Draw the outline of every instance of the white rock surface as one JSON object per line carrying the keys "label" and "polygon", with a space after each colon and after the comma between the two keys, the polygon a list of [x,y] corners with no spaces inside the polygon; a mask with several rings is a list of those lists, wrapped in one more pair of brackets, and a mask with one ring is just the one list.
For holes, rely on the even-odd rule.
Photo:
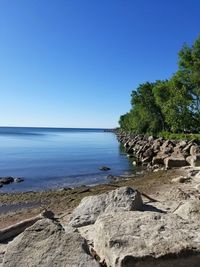
{"label": "white rock surface", "polygon": [[188,177],[179,176],[179,177],[174,178],[170,181],[173,183],[184,183],[190,180],[189,179]]}
{"label": "white rock surface", "polygon": [[51,267],[57,266],[60,267],[99,267],[100,265],[90,256],[87,244],[84,238],[81,237],[79,233],[74,232],[66,234],[64,230],[61,225],[57,224],[52,221],[48,219],[44,219],[39,221],[29,228],[26,229],[23,233],[18,236],[8,245],[4,258],[2,267]]}
{"label": "white rock surface", "polygon": [[200,236],[199,227],[186,221],[174,214],[162,214],[151,212],[128,211],[128,212],[116,212],[104,214],[98,218],[94,225],[95,230],[94,241],[94,248],[102,260],[105,260],[108,266],[117,267],[190,267],[199,267],[200,259]]}
{"label": "white rock surface", "polygon": [[95,223],[95,222],[99,215],[103,214],[104,212],[119,211],[141,210],[143,206],[142,198],[139,192],[129,187],[120,187],[120,188],[100,195],[94,196],[85,197],[81,202],[77,208],[73,211],[70,222],[69,224],[74,227],[80,227]]}
{"label": "white rock surface", "polygon": [[193,221],[197,224],[200,224],[200,200],[189,200],[182,205],[174,212],[181,217],[186,220]]}

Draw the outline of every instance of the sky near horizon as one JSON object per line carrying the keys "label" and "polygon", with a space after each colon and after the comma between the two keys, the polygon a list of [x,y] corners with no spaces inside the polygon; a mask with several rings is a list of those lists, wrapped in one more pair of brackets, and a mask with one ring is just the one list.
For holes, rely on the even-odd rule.
{"label": "sky near horizon", "polygon": [[130,94],[140,83],[169,78],[177,69],[178,53],[184,42],[191,45],[200,33],[200,0],[169,0],[165,1],[157,0],[52,0],[0,0],[0,126],[79,127],[116,127],[120,115],[127,112],[130,108]]}

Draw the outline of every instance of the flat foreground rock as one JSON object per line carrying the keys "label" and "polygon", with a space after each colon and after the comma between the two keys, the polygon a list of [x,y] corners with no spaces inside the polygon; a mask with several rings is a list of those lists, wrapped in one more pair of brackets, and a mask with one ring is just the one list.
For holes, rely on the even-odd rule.
{"label": "flat foreground rock", "polygon": [[101,260],[105,260],[108,266],[117,267],[189,267],[199,267],[200,259],[200,242],[199,227],[186,221],[174,214],[161,214],[153,212],[147,212],[130,211],[126,212],[115,212],[103,215],[99,217],[94,225],[95,230],[94,241],[94,248]]}
{"label": "flat foreground rock", "polygon": [[196,224],[200,224],[200,200],[188,200],[188,201],[180,206],[175,212],[177,214],[184,219],[195,222]]}
{"label": "flat foreground rock", "polygon": [[99,263],[98,263],[90,256],[87,244],[84,238],[81,237],[79,233],[74,232],[66,234],[62,226],[48,219],[44,219],[39,221],[29,228],[28,228],[21,234],[12,241],[8,246],[5,254],[3,263],[2,267],[39,267],[37,266],[48,267],[54,266],[63,267],[99,267]]}
{"label": "flat foreground rock", "polygon": [[143,203],[139,192],[129,187],[120,187],[120,188],[112,191],[108,193],[101,194],[101,195],[85,197],[81,202],[77,208],[73,211],[72,216],[70,221],[70,225],[74,227],[80,227],[95,223],[95,222],[99,215],[103,214],[104,212],[119,211],[141,210],[143,206]]}

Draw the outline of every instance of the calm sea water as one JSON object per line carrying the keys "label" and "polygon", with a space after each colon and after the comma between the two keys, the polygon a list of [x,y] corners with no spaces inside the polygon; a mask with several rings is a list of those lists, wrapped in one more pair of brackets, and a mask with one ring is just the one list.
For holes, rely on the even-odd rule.
{"label": "calm sea water", "polygon": [[[118,175],[123,173],[132,169],[131,165],[126,156],[121,153],[116,137],[113,133],[105,132],[101,129],[72,129],[42,128],[32,128],[0,127],[0,176],[5,176],[24,177],[24,182],[18,184],[14,183],[0,188],[0,192],[4,192],[38,190],[60,188],[65,186],[74,187],[82,185],[92,185],[107,182],[106,178],[108,174]],[[110,166],[111,170],[107,172],[103,172],[98,169],[102,165]]]}

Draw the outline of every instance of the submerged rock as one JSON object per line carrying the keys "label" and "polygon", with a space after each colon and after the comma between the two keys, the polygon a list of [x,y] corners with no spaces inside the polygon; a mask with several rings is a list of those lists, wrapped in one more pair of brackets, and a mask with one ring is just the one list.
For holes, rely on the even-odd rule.
{"label": "submerged rock", "polygon": [[55,266],[64,267],[100,267],[99,263],[94,260],[89,253],[89,249],[85,239],[81,237],[79,233],[73,232],[66,233],[62,227],[62,226],[48,219],[44,219],[39,221],[29,228],[26,229],[23,233],[18,236],[11,242],[9,244],[6,251],[3,262],[3,267],[28,267],[36,267],[40,266],[45,267]]}
{"label": "submerged rock", "polygon": [[103,166],[99,167],[99,170],[103,171],[107,171],[111,169],[110,168],[106,166]]}
{"label": "submerged rock", "polygon": [[143,204],[141,196],[139,192],[129,187],[121,187],[121,188],[114,190],[110,192],[99,195],[86,197],[82,199],[82,200],[78,207],[73,211],[70,222],[69,224],[74,227],[79,227],[84,226],[95,223],[95,222],[99,215],[103,214],[104,212],[117,211],[121,211],[140,210],[143,208]]}

